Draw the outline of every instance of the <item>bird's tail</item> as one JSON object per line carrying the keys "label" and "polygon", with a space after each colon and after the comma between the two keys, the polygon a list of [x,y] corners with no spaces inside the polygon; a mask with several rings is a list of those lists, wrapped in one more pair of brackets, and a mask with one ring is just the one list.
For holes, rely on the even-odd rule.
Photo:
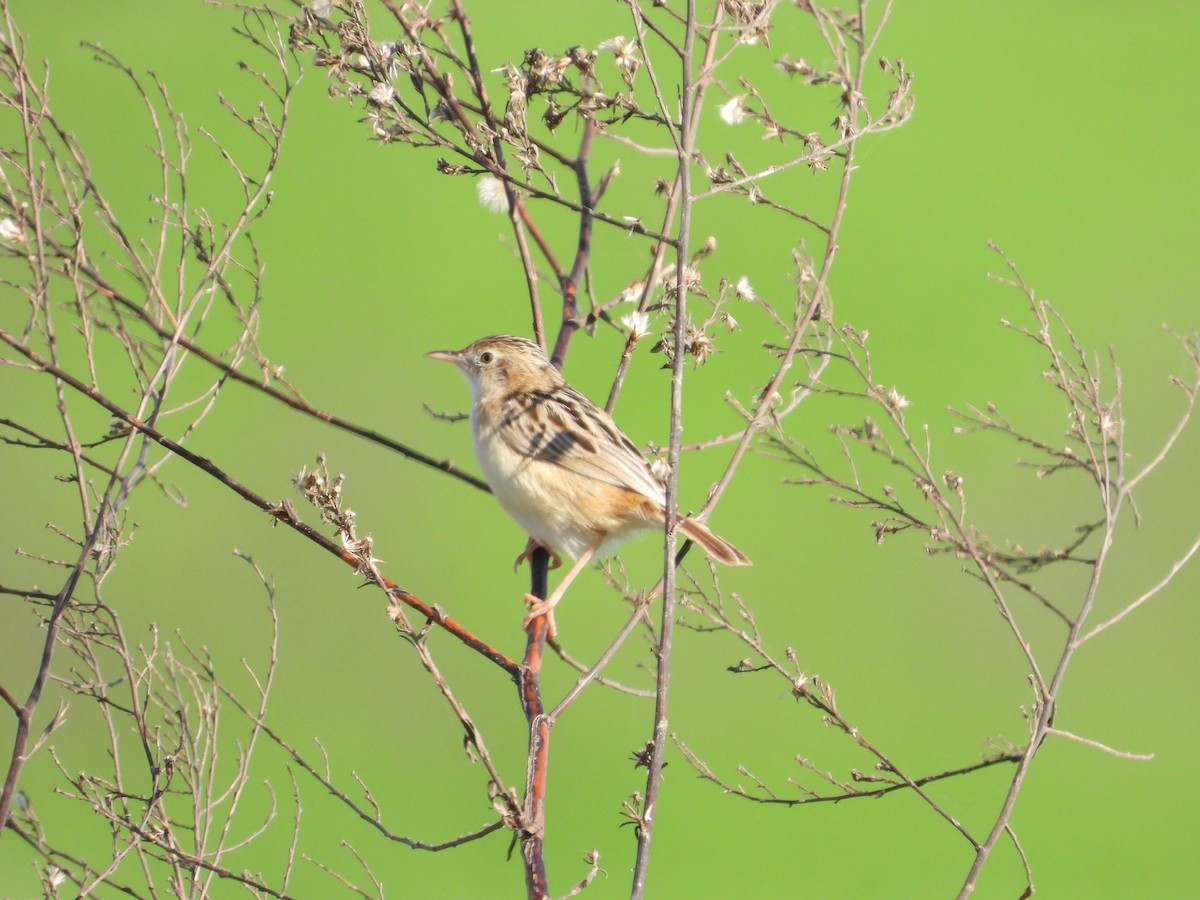
{"label": "bird's tail", "polygon": [[751,565],[751,561],[742,553],[722,538],[715,534],[703,524],[691,518],[683,517],[678,520],[678,528],[685,536],[701,546],[711,557],[724,564],[734,566]]}

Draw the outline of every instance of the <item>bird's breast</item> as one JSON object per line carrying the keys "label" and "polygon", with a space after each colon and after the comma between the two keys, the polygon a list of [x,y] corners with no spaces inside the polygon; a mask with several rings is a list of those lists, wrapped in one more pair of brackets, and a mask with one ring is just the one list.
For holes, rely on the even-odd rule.
{"label": "bird's breast", "polygon": [[598,537],[605,537],[605,553],[634,531],[653,526],[661,520],[661,507],[634,492],[575,472],[555,462],[515,450],[496,428],[488,428],[479,418],[499,422],[498,418],[473,416],[472,426],[476,456],[494,495],[506,512],[537,541],[576,559]]}

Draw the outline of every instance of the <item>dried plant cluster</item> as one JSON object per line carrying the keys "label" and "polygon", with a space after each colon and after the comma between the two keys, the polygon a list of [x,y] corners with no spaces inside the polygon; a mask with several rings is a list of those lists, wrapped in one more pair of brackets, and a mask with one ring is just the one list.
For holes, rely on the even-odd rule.
{"label": "dried plant cluster", "polygon": [[[307,859],[352,892],[382,897],[383,885],[347,837],[357,876],[305,855],[301,792],[314,784],[367,828],[406,847],[437,852],[500,833],[519,846],[528,897],[550,896],[543,844],[554,836],[546,817],[553,727],[585,690],[616,689],[647,698],[647,739],[633,763],[647,770],[645,787],[619,803],[633,836],[631,896],[645,894],[665,754],[672,742],[699,774],[740,799],[790,805],[912,793],[967,842],[961,896],[971,894],[994,847],[1007,835],[1034,879],[1010,820],[1025,777],[1045,739],[1074,738],[1056,705],[1074,653],[1161,591],[1200,547],[1194,542],[1161,581],[1100,622],[1093,606],[1122,513],[1183,432],[1200,386],[1200,348],[1194,336],[1179,339],[1193,371],[1178,383],[1187,404],[1159,454],[1133,470],[1125,446],[1119,368],[1096,362],[1005,256],[1006,281],[1026,297],[1030,326],[1010,325],[1044,353],[1048,380],[1070,416],[1066,445],[1028,435],[993,408],[966,410],[964,430],[998,431],[1035,456],[1042,474],[1081,473],[1098,512],[1068,545],[1031,552],[979,534],[968,515],[964,477],[934,468],[930,435],[908,423],[908,399],[873,369],[867,335],[836,316],[829,288],[860,141],[902,125],[913,111],[912,76],[901,59],[877,59],[875,47],[890,10],[860,2],[853,13],[809,3],[719,1],[709,6],[627,0],[628,30],[569,48],[529,48],[520,59],[490,61],[461,0],[436,15],[430,3],[323,0],[283,10],[239,7],[239,33],[258,53],[244,68],[263,98],[252,111],[228,103],[232,133],[193,135],[156,78],[145,79],[98,46],[96,58],[126,76],[153,127],[156,183],[152,227],[134,231],[50,104],[45,73],[31,62],[6,0],[0,0],[0,106],[21,137],[0,151],[0,242],[7,290],[25,302],[7,305],[0,331],[5,379],[36,379],[55,399],[28,421],[0,420],[5,444],[66,459],[77,495],[76,528],[55,525],[62,557],[41,556],[52,591],[5,583],[2,595],[26,606],[28,633],[43,649],[24,681],[0,686],[11,713],[13,750],[0,796],[0,842],[23,841],[40,857],[44,892],[209,895],[223,879],[263,896],[287,896],[299,862]],[[853,724],[828,680],[809,673],[798,653],[759,631],[752,599],[726,592],[715,576],[677,568],[686,554],[668,523],[662,579],[652,587],[632,583],[617,560],[603,570],[630,607],[626,623],[596,660],[577,661],[534,621],[520,661],[445,612],[449,598],[420,598],[397,586],[381,552],[345,501],[362,483],[331,474],[324,458],[295,475],[297,494],[318,511],[312,526],[288,499],[270,499],[236,477],[239,459],[212,460],[193,449],[198,429],[232,382],[336,429],[353,433],[478,490],[487,486],[455,466],[307,402],[257,346],[264,267],[248,229],[266,210],[301,66],[312,63],[327,76],[329,95],[351,108],[369,140],[428,152],[431,174],[474,180],[480,202],[510,219],[514,262],[524,275],[533,334],[561,367],[578,331],[619,331],[622,346],[606,407],[613,409],[638,346],[658,352],[672,376],[669,439],[660,466],[672,506],[685,453],[722,452],[727,465],[697,515],[711,513],[752,451],[776,458],[792,478],[872,516],[877,541],[919,534],[927,552],[957,556],[1011,631],[1029,670],[1028,739],[941,773],[917,773]],[[269,722],[268,703],[277,670],[277,627],[263,672],[249,668],[251,700],[234,691],[206,650],[129,639],[105,579],[131,538],[136,489],[148,483],[175,498],[163,469],[169,460],[205,472],[214,491],[229,491],[349,567],[386,595],[390,622],[459,723],[492,820],[447,842],[426,841],[394,830],[366,782],[343,783],[354,762],[311,757]],[[700,748],[666,730],[676,624],[709,641],[725,634],[747,653],[732,674],[777,674],[794,697],[847,737],[873,768],[839,774],[800,757],[804,779],[774,786],[742,769],[750,789],[709,767]],[[483,657],[516,685],[530,740],[524,772],[504,771],[426,639],[436,629]],[[732,196],[796,233],[788,296],[767,296],[719,258],[719,238],[695,233],[693,210]],[[685,445],[681,437],[682,384],[688,367],[704,364],[742,327],[761,337],[754,385],[732,385],[727,399],[741,426]],[[52,754],[65,794],[92,808],[112,845],[104,858],[81,857],[20,791],[22,772],[34,753]],[[929,786],[1003,764],[1014,773],[986,832],[969,829]],[[80,771],[47,745],[71,743],[64,711],[45,713],[51,687],[72,704],[91,705],[103,721],[110,768]],[[791,415],[815,394],[833,395],[869,415],[832,431],[841,455],[832,461],[811,447]],[[220,156],[241,200],[219,214],[189,194],[189,164],[198,151]],[[250,824],[242,802],[262,755],[286,759],[293,779],[271,789],[268,814]],[[651,649],[652,689],[620,685],[605,669],[636,631]],[[1060,652],[1035,653],[1012,597],[1024,594],[1063,628]],[[647,176],[645,195],[611,203],[622,169],[593,162],[600,142],[620,147]],[[627,272],[592,256],[598,228],[644,243],[648,261]],[[580,673],[565,695],[547,703],[540,678],[546,648]],[[1064,597],[1041,584],[1041,573],[1060,565],[1083,565],[1092,574],[1081,597]],[[290,830],[283,866],[246,861],[267,829]],[[836,112],[822,121],[791,112],[798,92],[819,91]],[[593,850],[568,897],[586,889],[602,870]],[[247,558],[268,597],[272,624],[282,614],[268,575]],[[546,597],[547,554],[535,553],[532,592]],[[878,484],[868,461],[882,459],[901,482]],[[766,59],[774,80],[747,74]]]}

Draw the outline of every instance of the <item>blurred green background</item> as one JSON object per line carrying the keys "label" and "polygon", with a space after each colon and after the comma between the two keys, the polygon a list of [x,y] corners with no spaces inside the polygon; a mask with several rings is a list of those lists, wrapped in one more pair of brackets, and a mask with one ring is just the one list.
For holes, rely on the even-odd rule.
{"label": "blurred green background", "polygon": [[[984,243],[995,239],[1101,359],[1111,345],[1122,366],[1133,466],[1154,455],[1183,405],[1167,378],[1188,371],[1168,332],[1197,326],[1198,126],[1191,112],[1200,11],[1194,3],[957,4],[898,1],[877,51],[902,58],[916,75],[914,120],[861,146],[832,286],[838,318],[870,331],[876,378],[910,399],[909,425],[929,424],[936,466],[964,474],[976,524],[1028,547],[1063,544],[1095,508],[1080,484],[1037,482],[1008,442],[953,434],[946,407],[990,402],[1052,443],[1061,441],[1066,412],[1040,376],[1043,360],[997,320],[1025,321],[1021,296],[985,278],[1002,267]],[[421,356],[496,331],[529,332],[527,302],[505,221],[478,206],[473,181],[434,174],[435,153],[370,142],[358,108],[327,98],[324,72],[309,70],[297,94],[271,212],[253,233],[267,263],[260,345],[313,403],[475,470],[466,429],[433,420],[421,408],[465,409],[465,385]],[[459,727],[384,616],[384,604],[345,569],[179,462],[165,472],[189,497],[182,509],[145,487],[132,505],[138,531],[105,589],[135,641],[149,632],[207,647],[231,684],[248,689],[240,660],[263,666],[270,629],[262,588],[232,550],[250,554],[277,584],[282,659],[270,724],[314,758],[319,736],[346,791],[355,772],[371,787],[393,832],[437,842],[490,822],[482,773],[463,757]],[[802,667],[835,685],[842,713],[915,775],[973,763],[990,737],[1023,741],[1021,707],[1031,702],[1021,658],[990,602],[952,559],[927,556],[915,535],[874,546],[869,519],[780,482],[797,471],[752,457],[711,521],[756,563],[721,579],[751,606],[776,655],[794,646]],[[1200,879],[1194,844],[1200,787],[1192,757],[1199,727],[1196,568],[1074,659],[1056,725],[1155,760],[1135,763],[1054,739],[1040,752],[1013,818],[1040,893],[1052,897],[1182,896]],[[389,576],[517,656],[524,576],[509,565],[525,539],[489,497],[231,387],[190,445],[269,498],[291,497],[290,474],[325,452]],[[655,831],[652,896],[924,897],[953,895],[971,863],[967,842],[911,796],[782,809],[725,797],[672,752]],[[233,134],[216,92],[244,100],[256,93],[234,64],[251,52],[233,32],[238,14],[196,2],[12,2],[34,57],[49,59],[51,100],[131,226],[145,220],[155,179],[144,110],[117,72],[97,64],[79,42],[101,42],[134,69],[158,74],[196,135],[197,201],[219,219],[229,186],[198,128]],[[747,651],[723,637],[679,631],[670,729],[731,782],[739,764],[783,791],[800,755],[841,777],[872,763],[769,677],[726,673]],[[597,847],[604,870],[588,896],[626,895],[634,841],[619,804],[645,782],[627,759],[651,734],[650,703],[592,688],[553,731],[547,850],[552,892],[560,895],[586,872],[582,854]],[[521,869],[501,835],[438,855],[389,844],[301,777],[304,852],[366,883],[343,841],[365,857],[389,896],[521,896]],[[1097,613],[1110,615],[1157,581],[1198,532],[1197,427],[1138,496],[1143,522],[1122,532]],[[621,4],[470,4],[484,68],[631,32]],[[0,446],[6,488],[1,583],[57,588],[48,572],[12,552],[64,553],[44,522],[75,522],[71,488],[54,481],[64,462]],[[759,292],[787,308],[792,247],[820,244],[788,219],[726,198],[699,207],[696,235],[721,238],[706,275],[749,276]],[[435,634],[430,643],[512,785],[523,783],[524,726],[514,692],[471,654]],[[746,403],[771,369],[751,326],[688,379],[687,441],[736,428],[724,390]],[[50,836],[82,853],[103,853],[107,836],[87,810],[56,795],[57,775],[45,753],[28,766],[22,785]],[[557,617],[566,644],[579,659],[595,658],[625,617],[595,572],[582,576]],[[667,381],[643,344],[616,416],[636,442],[666,441]],[[283,766],[267,752],[242,832],[267,808],[262,778],[273,781],[282,816],[257,847],[226,861],[277,878],[285,859],[292,802]],[[969,828],[986,834],[1012,771],[1002,766],[932,792]],[[41,636],[11,598],[0,603],[0,679],[23,696]],[[594,398],[605,394],[621,339],[604,328],[574,344],[567,375]],[[785,52],[828,64],[805,28],[738,52],[779,105],[790,84],[768,64]],[[601,299],[636,277],[645,246],[599,229],[593,269]],[[95,714],[77,701],[53,742],[68,771],[95,766]],[[866,410],[837,400],[805,404],[789,422],[794,436],[818,443],[832,421],[855,423]],[[0,897],[37,894],[33,857],[8,833],[0,843]],[[982,877],[978,897],[1015,897],[1022,885],[1019,859],[1003,841]],[[46,379],[3,370],[3,415],[15,419],[48,399]],[[780,193],[826,214],[837,177],[803,172],[781,178]],[[686,460],[682,494],[694,509],[726,460],[720,449]],[[1063,631],[1019,599],[1015,605],[1045,666],[1057,655]],[[837,112],[832,95],[791,83],[800,117],[822,130]],[[713,118],[701,142],[739,141],[748,159],[766,157],[749,122],[734,130]],[[301,862],[289,893],[332,897],[341,888],[313,864]],[[636,638],[613,664],[614,676],[647,686],[646,654]],[[658,550],[648,537],[622,555],[638,583],[652,580]],[[546,233],[564,260],[574,248],[570,219],[545,213]],[[612,199],[644,198],[653,181],[633,169]],[[548,665],[545,694],[555,698],[574,680],[561,664]],[[631,150],[601,143],[596,161],[632,167]],[[24,307],[4,288],[5,327]],[[246,733],[228,709],[227,741]],[[6,118],[0,142],[18,137]]]}

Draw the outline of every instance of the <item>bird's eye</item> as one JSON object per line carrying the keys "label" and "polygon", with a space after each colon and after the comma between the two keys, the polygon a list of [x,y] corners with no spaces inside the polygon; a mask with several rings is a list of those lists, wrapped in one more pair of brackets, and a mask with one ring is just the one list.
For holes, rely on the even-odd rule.
{"label": "bird's eye", "polygon": [[479,357],[481,363],[486,365],[492,363],[495,358],[495,354],[491,351],[483,351]]}

